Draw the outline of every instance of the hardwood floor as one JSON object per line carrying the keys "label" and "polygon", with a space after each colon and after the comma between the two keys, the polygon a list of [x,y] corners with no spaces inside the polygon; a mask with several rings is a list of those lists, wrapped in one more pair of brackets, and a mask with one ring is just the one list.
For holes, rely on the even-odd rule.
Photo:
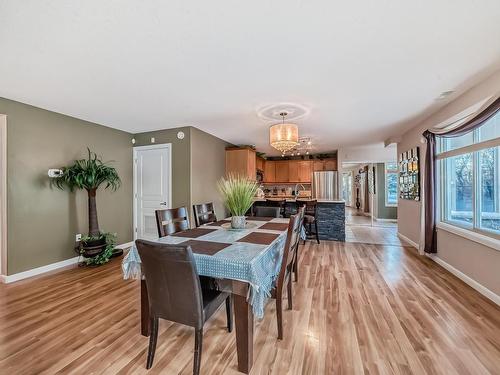
{"label": "hardwood floor", "polygon": [[[417,255],[409,248],[368,244],[323,242],[319,246],[310,241],[301,249],[300,280],[294,286],[294,309],[284,313],[285,340],[278,342],[274,302],[267,305],[265,318],[256,324],[253,374],[498,374],[500,370],[500,308],[469,287],[429,259]],[[10,285],[0,284],[0,374],[191,374],[194,330],[161,320],[155,363],[150,371],[145,370],[148,339],[140,335],[139,302],[139,282],[121,280],[120,258],[100,268],[72,269]],[[225,312],[222,308],[206,326],[201,374],[237,374],[234,332],[229,335],[225,329]]]}

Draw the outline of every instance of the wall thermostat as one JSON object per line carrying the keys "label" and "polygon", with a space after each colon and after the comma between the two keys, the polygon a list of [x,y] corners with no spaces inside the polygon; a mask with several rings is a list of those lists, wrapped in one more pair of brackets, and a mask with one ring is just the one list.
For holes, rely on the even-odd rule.
{"label": "wall thermostat", "polygon": [[64,172],[60,169],[49,169],[48,172],[48,176],[52,178],[55,178],[62,177],[63,173]]}
{"label": "wall thermostat", "polygon": [[177,133],[177,138],[180,139],[184,139],[185,135],[184,132],[180,131]]}

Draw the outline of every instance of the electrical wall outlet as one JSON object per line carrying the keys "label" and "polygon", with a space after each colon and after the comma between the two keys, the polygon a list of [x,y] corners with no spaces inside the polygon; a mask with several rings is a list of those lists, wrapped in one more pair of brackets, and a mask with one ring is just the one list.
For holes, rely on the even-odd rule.
{"label": "electrical wall outlet", "polygon": [[82,237],[82,234],[76,234],[75,238],[76,242],[80,242]]}

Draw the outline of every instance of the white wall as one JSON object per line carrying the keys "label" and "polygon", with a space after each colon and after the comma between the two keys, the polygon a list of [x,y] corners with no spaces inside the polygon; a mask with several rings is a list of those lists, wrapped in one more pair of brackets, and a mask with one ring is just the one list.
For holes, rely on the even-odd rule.
{"label": "white wall", "polygon": [[[438,251],[437,256],[458,270],[500,296],[500,252],[462,237],[439,230],[438,235]],[[500,70],[481,83],[449,103],[443,108],[415,126],[403,135],[401,141],[398,145],[398,154],[419,145],[421,158],[420,165],[423,177],[424,172],[426,144],[422,142],[422,133],[427,129],[442,123],[486,98],[499,93],[500,88]],[[423,228],[420,224],[422,216],[422,206],[421,202],[398,199],[398,232],[423,247]]]}

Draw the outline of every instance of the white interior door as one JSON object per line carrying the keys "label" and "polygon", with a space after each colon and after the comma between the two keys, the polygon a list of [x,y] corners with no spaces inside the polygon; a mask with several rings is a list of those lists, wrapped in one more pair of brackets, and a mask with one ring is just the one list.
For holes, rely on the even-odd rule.
{"label": "white interior door", "polygon": [[158,145],[139,147],[134,148],[134,162],[135,166],[134,171],[134,204],[135,212],[134,216],[135,238],[144,239],[153,239],[158,237],[155,215],[155,210],[165,208],[171,208],[171,144]]}

